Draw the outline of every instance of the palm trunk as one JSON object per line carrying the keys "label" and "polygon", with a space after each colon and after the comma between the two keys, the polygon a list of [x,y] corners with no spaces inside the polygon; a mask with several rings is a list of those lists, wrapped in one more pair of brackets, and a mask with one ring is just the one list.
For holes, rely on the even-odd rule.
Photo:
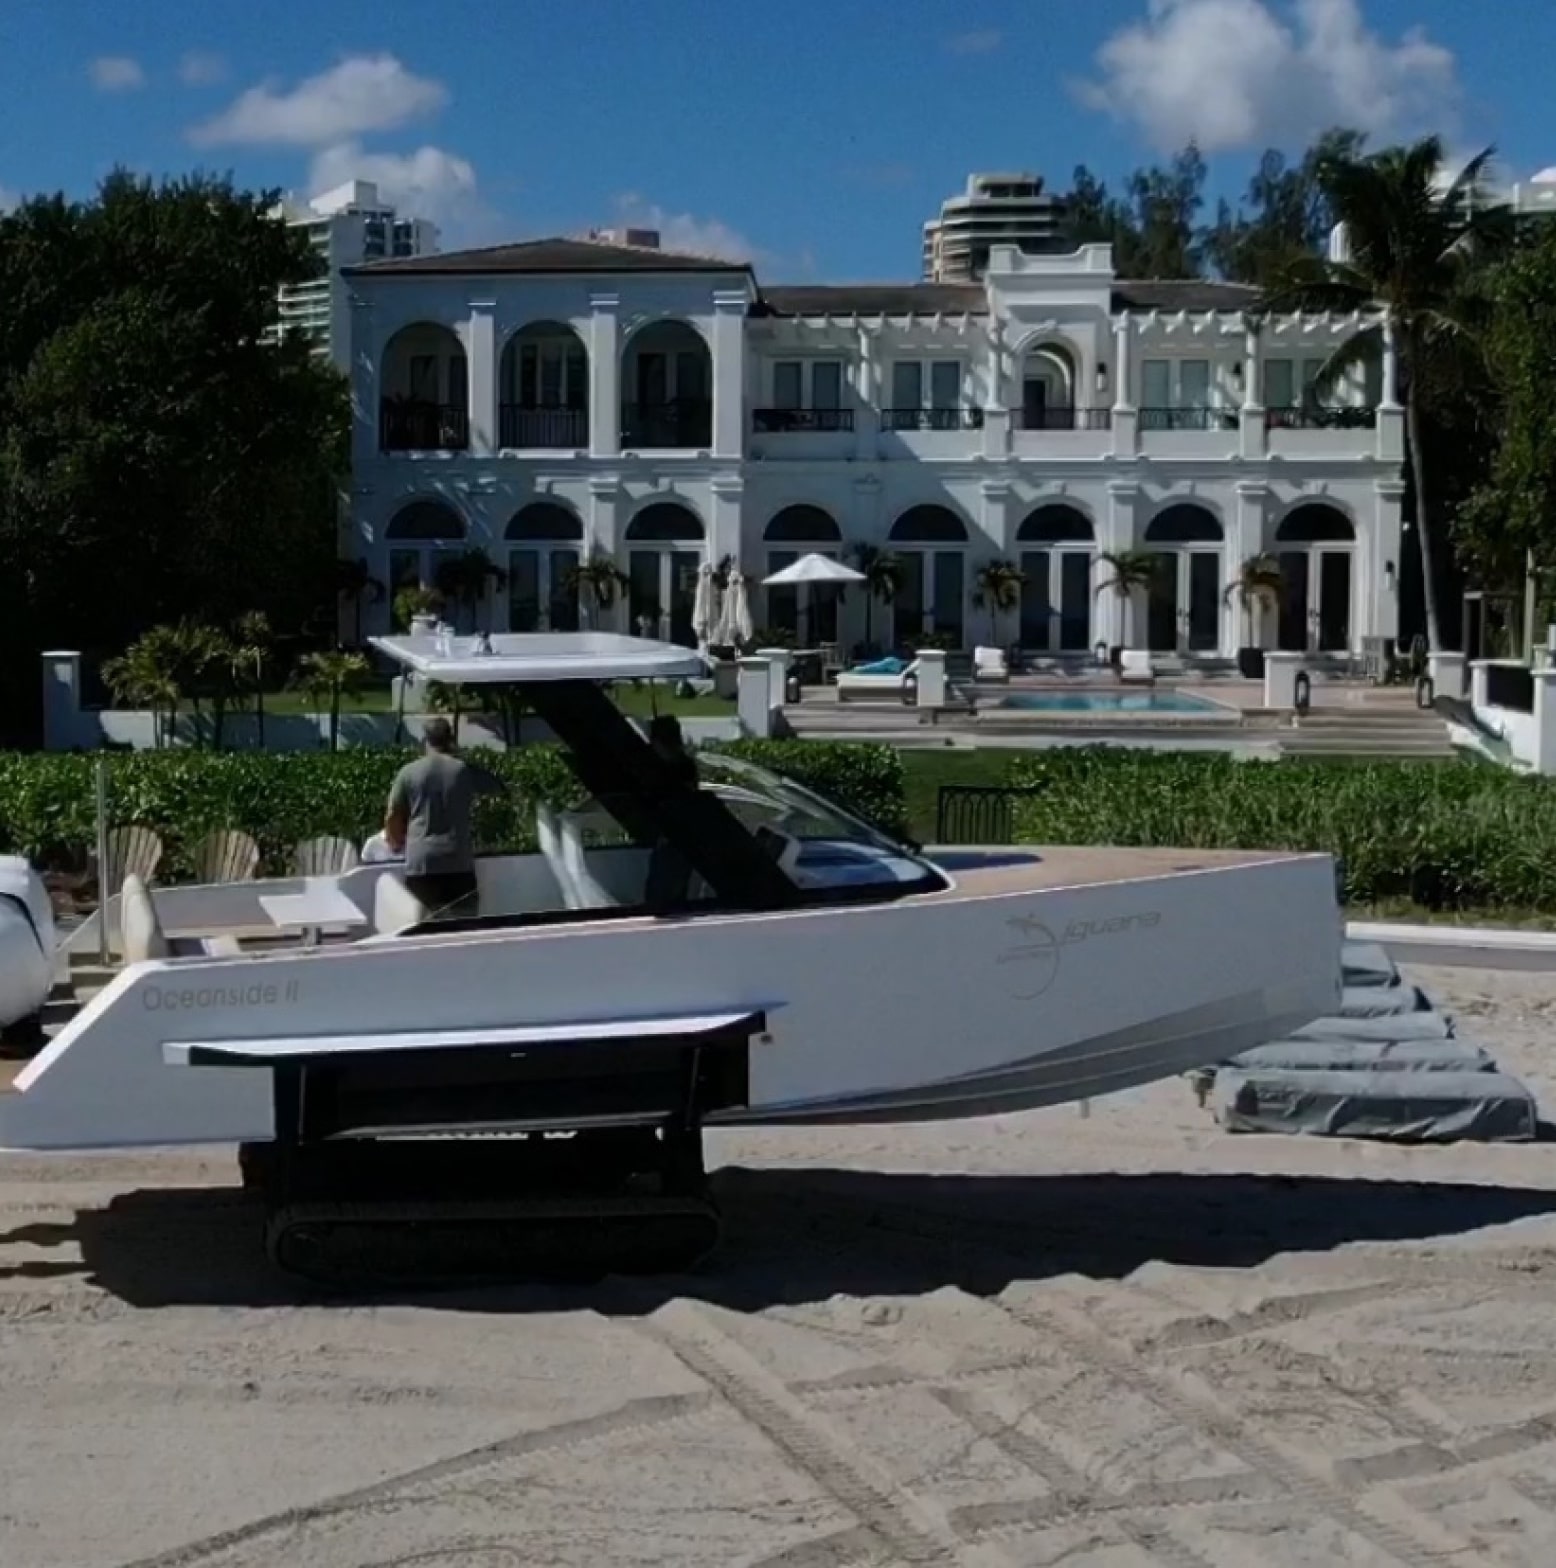
{"label": "palm trunk", "polygon": [[1431,539],[1427,516],[1424,459],[1419,429],[1419,416],[1415,390],[1412,386],[1406,399],[1407,438],[1415,493],[1415,508],[1428,648],[1437,651],[1443,650],[1441,635]]}

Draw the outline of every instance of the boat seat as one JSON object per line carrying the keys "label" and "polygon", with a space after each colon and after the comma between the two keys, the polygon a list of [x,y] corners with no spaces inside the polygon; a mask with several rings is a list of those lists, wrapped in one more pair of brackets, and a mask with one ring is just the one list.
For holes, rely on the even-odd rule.
{"label": "boat seat", "polygon": [[586,853],[582,840],[582,828],[580,820],[571,814],[564,814],[557,824],[562,860],[573,895],[578,900],[569,906],[582,909],[614,907],[619,902],[594,876],[587,863]]}
{"label": "boat seat", "polygon": [[145,880],[137,872],[131,872],[124,877],[120,898],[120,932],[123,955],[126,965],[171,956],[172,949],[161,923]]}
{"label": "boat seat", "polygon": [[425,906],[409,889],[401,878],[393,872],[387,872],[377,878],[374,891],[373,924],[376,934],[387,936],[403,931],[426,920],[429,913]]}

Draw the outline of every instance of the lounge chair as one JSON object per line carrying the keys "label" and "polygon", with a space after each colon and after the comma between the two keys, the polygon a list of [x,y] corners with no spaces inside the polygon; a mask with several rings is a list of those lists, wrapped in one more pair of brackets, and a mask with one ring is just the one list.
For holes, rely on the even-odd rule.
{"label": "lounge chair", "polygon": [[239,830],[219,830],[204,837],[195,847],[193,858],[196,881],[202,884],[217,884],[250,881],[256,877],[260,859],[260,850],[251,836]]}
{"label": "lounge chair", "polygon": [[1154,685],[1157,677],[1150,653],[1145,650],[1121,649],[1116,673],[1120,682]]}
{"label": "lounge chair", "polygon": [[361,863],[361,857],[355,845],[347,838],[326,835],[310,839],[295,846],[292,858],[292,872],[298,876],[337,876],[354,869]]}
{"label": "lounge chair", "polygon": [[973,679],[980,683],[1005,683],[1010,679],[1010,670],[1004,650],[985,646],[976,646],[973,652]]}
{"label": "lounge chair", "polygon": [[[837,676],[836,685],[839,703],[850,700],[905,701],[911,691],[917,688],[919,662],[915,660],[896,669],[877,668],[889,662],[883,661],[842,672]],[[898,664],[902,661],[888,661]]]}

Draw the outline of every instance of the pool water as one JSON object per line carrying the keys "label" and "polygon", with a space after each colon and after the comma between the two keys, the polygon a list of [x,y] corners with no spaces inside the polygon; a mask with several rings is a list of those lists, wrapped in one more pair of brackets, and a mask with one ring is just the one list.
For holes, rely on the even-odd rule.
{"label": "pool water", "polygon": [[1102,691],[1098,692],[1035,692],[1010,695],[999,701],[999,708],[1032,712],[1118,714],[1198,714],[1226,712],[1223,706],[1211,700],[1180,691],[1149,691],[1143,692]]}

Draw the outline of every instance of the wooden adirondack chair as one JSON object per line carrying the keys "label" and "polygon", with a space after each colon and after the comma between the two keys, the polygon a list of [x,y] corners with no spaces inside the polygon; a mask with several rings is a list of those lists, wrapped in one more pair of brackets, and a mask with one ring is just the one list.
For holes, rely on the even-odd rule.
{"label": "wooden adirondack chair", "polygon": [[361,863],[357,847],[345,837],[323,835],[297,844],[293,850],[292,865],[293,873],[298,876],[336,876],[352,870]]}
{"label": "wooden adirondack chair", "polygon": [[162,840],[154,830],[143,824],[129,824],[110,829],[107,838],[107,865],[98,867],[100,898],[106,899],[118,893],[126,876],[134,874],[148,885],[152,882],[164,852]]}
{"label": "wooden adirondack chair", "polygon": [[193,857],[196,880],[200,883],[227,883],[253,880],[257,873],[261,853],[254,840],[243,831],[227,829],[210,833],[196,845]]}

